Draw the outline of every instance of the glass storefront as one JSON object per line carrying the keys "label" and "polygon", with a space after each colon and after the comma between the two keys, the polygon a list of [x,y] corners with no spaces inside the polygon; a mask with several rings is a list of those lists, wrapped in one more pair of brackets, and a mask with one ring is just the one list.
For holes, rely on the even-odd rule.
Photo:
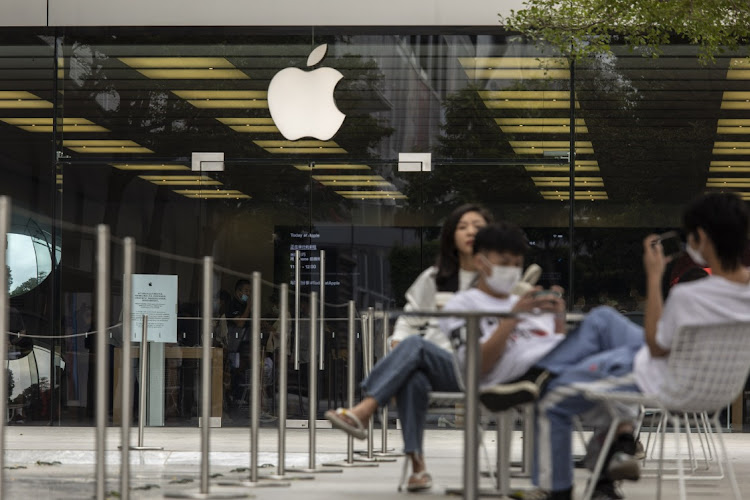
{"label": "glass storefront", "polygon": [[[714,189],[747,190],[750,144],[742,141],[750,127],[750,81],[744,59],[725,53],[712,64],[700,65],[694,46],[668,46],[657,60],[615,48],[616,55],[572,63],[500,29],[314,28],[110,28],[5,29],[0,39],[0,167],[5,175],[0,191],[12,197],[16,211],[9,243],[12,303],[18,336],[9,365],[15,384],[11,391],[12,420],[29,424],[91,425],[93,412],[93,340],[86,332],[94,330],[94,235],[79,228],[108,224],[114,237],[112,324],[121,322],[121,238],[132,235],[139,246],[136,273],[178,276],[178,340],[156,347],[157,369],[150,382],[160,401],[151,401],[151,425],[194,425],[198,414],[198,361],[201,272],[197,259],[212,254],[216,262],[217,316],[237,307],[236,283],[256,270],[263,276],[264,413],[275,413],[279,283],[295,284],[294,252],[300,250],[301,315],[309,316],[308,292],[320,290],[321,249],[325,251],[324,366],[320,374],[319,411],[344,400],[346,302],[354,299],[358,310],[400,308],[407,287],[435,258],[440,225],[446,215],[463,202],[481,202],[497,216],[523,226],[534,246],[528,260],[543,266],[542,285],[559,284],[568,290],[571,309],[583,311],[605,303],[637,317],[645,300],[639,248],[644,235],[677,227],[682,206],[697,194]],[[331,139],[285,140],[269,111],[268,86],[273,77],[288,67],[311,71],[327,66],[343,74],[332,96],[346,118]],[[214,333],[217,411],[224,426],[247,423],[249,357],[243,321],[228,321]],[[290,418],[306,418],[307,345],[300,342],[300,369],[290,371]],[[399,153],[431,153],[431,165],[399,162]],[[195,152],[222,152],[224,162],[191,163]],[[307,69],[308,55],[321,44],[329,46],[325,59]],[[110,336],[110,359],[120,359],[117,325]],[[118,362],[113,362],[112,395],[119,393]],[[286,96],[300,103],[303,85]]]}

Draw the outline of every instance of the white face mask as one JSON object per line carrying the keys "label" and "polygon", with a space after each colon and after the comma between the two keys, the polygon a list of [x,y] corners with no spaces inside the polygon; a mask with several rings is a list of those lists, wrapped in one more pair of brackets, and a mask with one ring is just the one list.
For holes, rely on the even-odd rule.
{"label": "white face mask", "polygon": [[492,270],[490,275],[485,277],[485,281],[489,288],[496,293],[506,295],[510,294],[515,284],[519,282],[521,278],[521,268],[516,266],[505,266],[493,265],[484,257],[486,263],[490,265]]}
{"label": "white face mask", "polygon": [[692,247],[691,245],[687,244],[685,247],[686,252],[693,261],[693,262],[702,267],[707,267],[708,263],[702,255],[700,251]]}

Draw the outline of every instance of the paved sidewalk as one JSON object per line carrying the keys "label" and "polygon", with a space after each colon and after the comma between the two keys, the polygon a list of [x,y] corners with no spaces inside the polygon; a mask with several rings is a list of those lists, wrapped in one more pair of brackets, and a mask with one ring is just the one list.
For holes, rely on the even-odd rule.
{"label": "paved sidewalk", "polygon": [[[53,499],[90,498],[94,491],[94,428],[10,427],[6,431],[6,466],[15,467],[6,471],[6,499],[48,498]],[[332,500],[336,499],[377,500],[408,495],[396,491],[403,461],[382,463],[376,468],[349,468],[340,473],[317,474],[312,481],[293,481],[290,487],[245,489],[217,485],[219,481],[246,479],[248,472],[235,470],[249,466],[249,433],[246,429],[220,428],[211,430],[211,474],[221,474],[211,481],[210,492],[246,492],[262,499],[298,497],[307,500]],[[199,490],[200,433],[197,428],[146,428],[144,444],[164,447],[164,451],[131,452],[133,498],[161,498],[166,492]],[[443,489],[461,485],[463,445],[462,432],[455,430],[428,430],[426,438],[426,461],[436,483],[431,493],[421,494],[419,498],[444,498]],[[750,498],[750,434],[726,434],[726,439],[744,498]],[[316,436],[317,446],[316,464],[345,459],[346,438],[340,431],[319,428]],[[288,429],[287,434],[287,466],[307,467],[308,435],[305,429]],[[692,499],[732,498],[727,481],[701,481],[689,481],[688,492]],[[119,429],[111,428],[108,435],[108,491],[119,491]],[[276,464],[276,430],[260,429],[259,464]],[[650,499],[655,497],[655,479],[643,478],[635,483],[623,483],[623,491],[628,499]],[[678,499],[675,481],[667,481],[665,485],[664,499]],[[519,460],[521,452],[521,433],[515,433],[513,439],[513,459]],[[585,484],[587,471],[576,470],[576,489],[580,494]],[[399,431],[389,431],[389,444],[397,449],[401,447]],[[484,437],[494,461],[494,431],[489,431]],[[527,480],[514,478],[514,486],[529,485]],[[259,474],[276,473],[276,467],[260,469]],[[376,448],[380,447],[380,432],[376,431]],[[364,449],[364,442],[356,442],[356,449]],[[489,479],[483,479],[483,486],[491,487]]]}

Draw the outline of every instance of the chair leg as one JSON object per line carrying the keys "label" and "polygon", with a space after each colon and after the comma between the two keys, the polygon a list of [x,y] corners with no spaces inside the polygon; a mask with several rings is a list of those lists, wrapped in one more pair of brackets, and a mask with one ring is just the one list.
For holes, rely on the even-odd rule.
{"label": "chair leg", "polygon": [[676,451],[678,472],[678,488],[681,500],[686,500],[686,492],[684,472],[683,467],[684,467],[680,447],[680,425],[681,415],[672,415],[672,422],[674,429]]}
{"label": "chair leg", "polygon": [[658,460],[657,479],[657,500],[661,500],[662,488],[663,471],[664,455],[664,447],[666,435],[666,425],[662,425],[664,424],[665,413],[662,411],[662,416],[660,420],[659,427],[657,432],[660,439],[660,451]]}
{"label": "chair leg", "polygon": [[683,413],[681,418],[684,418],[686,431],[685,432],[688,450],[688,456],[690,465],[691,473],[694,473],[697,469],[697,462],[692,441],[692,434],[690,426],[689,417],[687,413]]}
{"label": "chair leg", "polygon": [[718,442],[721,449],[721,457],[718,458],[719,462],[725,459],[727,473],[732,489],[734,496],[736,500],[741,500],[741,496],[734,470],[729,458],[723,438],[723,434],[721,429],[721,425],[718,419],[718,411],[711,420],[715,429]]}
{"label": "chair leg", "polygon": [[604,441],[593,471],[589,481],[584,491],[584,494],[581,500],[591,500],[597,482],[601,474],[607,454],[607,451],[613,443],[616,430],[619,425],[621,420],[616,416],[616,412],[610,407],[609,409],[613,418]]}

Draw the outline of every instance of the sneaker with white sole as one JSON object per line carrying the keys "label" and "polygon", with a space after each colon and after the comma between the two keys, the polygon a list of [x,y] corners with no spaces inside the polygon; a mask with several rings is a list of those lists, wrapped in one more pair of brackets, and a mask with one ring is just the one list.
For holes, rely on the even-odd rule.
{"label": "sneaker with white sole", "polygon": [[637,481],[640,477],[640,464],[638,459],[631,455],[621,451],[617,451],[612,455],[608,462],[606,472],[606,477],[611,480],[624,480]]}

